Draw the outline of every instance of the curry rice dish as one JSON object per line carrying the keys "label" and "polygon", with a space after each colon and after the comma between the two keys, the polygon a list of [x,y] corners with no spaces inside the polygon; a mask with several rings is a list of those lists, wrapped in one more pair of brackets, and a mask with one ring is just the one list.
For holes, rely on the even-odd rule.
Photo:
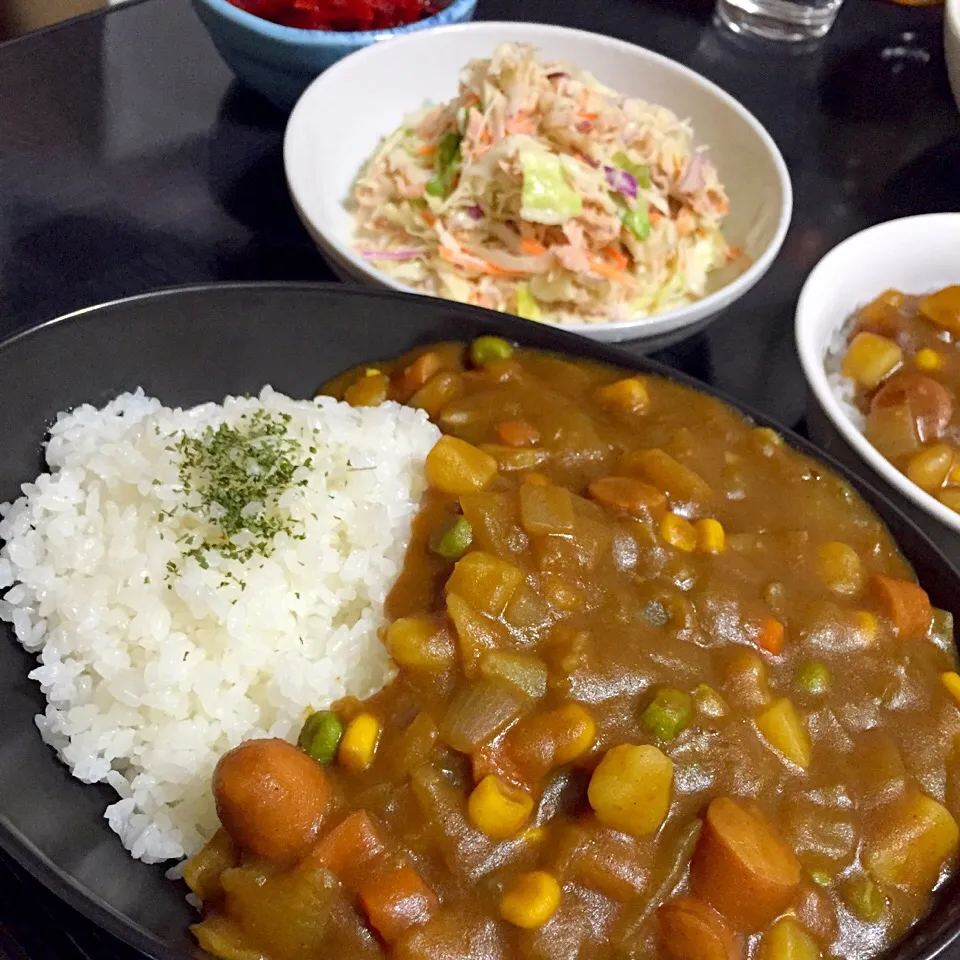
{"label": "curry rice dish", "polygon": [[270,738],[243,743],[221,758],[212,783],[222,829],[185,867],[185,880],[203,903],[203,919],[192,928],[201,946],[226,960],[395,957],[399,960],[615,958],[808,960],[875,957],[928,911],[932,894],[956,865],[960,716],[952,615],[932,606],[884,526],[843,480],[715,399],[654,375],[634,375],[482,338],[471,345],[443,344],[338,378],[326,391],[357,406],[395,400],[425,410],[443,433],[424,461],[427,485],[402,571],[388,599],[382,639],[400,670],[393,682],[364,702],[349,697],[306,717],[297,744]]}
{"label": "curry rice dish", "polygon": [[955,339],[960,331],[960,286],[950,286],[923,296],[913,296],[889,289],[858,310],[850,322],[839,373],[830,371],[835,390],[874,447],[921,489],[955,512],[960,512],[960,422],[955,400],[960,382],[960,356]]}

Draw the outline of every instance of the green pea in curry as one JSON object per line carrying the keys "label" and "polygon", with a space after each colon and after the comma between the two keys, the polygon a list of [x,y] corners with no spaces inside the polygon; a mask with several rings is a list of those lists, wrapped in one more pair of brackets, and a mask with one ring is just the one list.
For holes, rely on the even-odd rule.
{"label": "green pea in curry", "polygon": [[326,391],[359,405],[393,400],[423,408],[444,432],[424,464],[429,483],[403,571],[390,597],[383,639],[400,669],[394,681],[366,702],[346,700],[306,719],[298,746],[275,740],[248,741],[222,757],[213,783],[222,829],[186,867],[185,880],[203,901],[203,919],[192,928],[202,947],[225,960],[392,957],[398,960],[612,960],[616,958],[808,960],[876,955],[928,910],[931,894],[953,868],[958,847],[960,698],[951,614],[934,609],[881,522],[841,479],[719,401],[668,380],[513,347],[494,337],[470,345],[444,344],[339,378]]}

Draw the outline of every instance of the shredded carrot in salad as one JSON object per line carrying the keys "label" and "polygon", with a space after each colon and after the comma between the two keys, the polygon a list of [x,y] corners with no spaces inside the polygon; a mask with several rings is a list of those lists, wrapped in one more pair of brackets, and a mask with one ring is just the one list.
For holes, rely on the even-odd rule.
{"label": "shredded carrot in salad", "polygon": [[664,108],[617,94],[571,63],[539,61],[532,46],[503,43],[488,60],[471,61],[461,72],[458,96],[445,104],[424,108],[383,141],[354,184],[355,247],[379,269],[416,290],[553,323],[604,323],[663,312],[704,295],[709,273],[733,258],[720,230],[730,202],[704,150],[695,147],[691,127]]}

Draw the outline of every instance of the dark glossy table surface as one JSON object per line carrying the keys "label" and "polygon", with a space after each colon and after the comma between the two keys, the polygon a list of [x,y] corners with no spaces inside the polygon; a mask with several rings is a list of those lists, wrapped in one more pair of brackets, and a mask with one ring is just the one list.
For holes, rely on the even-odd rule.
{"label": "dark glossy table surface", "polygon": [[[233,82],[185,0],[143,0],[0,46],[0,336],[78,307],[169,285],[201,281],[333,279],[301,229],[286,194],[280,157],[284,116]],[[900,8],[874,0],[847,0],[834,30],[820,46],[799,53],[771,45],[745,45],[712,27],[708,0],[479,0],[481,17],[557,22],[621,37],[674,57],[721,85],[753,111],[778,142],[793,175],[796,213],[781,256],[762,283],[703,334],[664,353],[665,359],[796,426],[803,420],[804,390],[792,338],[792,312],[802,281],[817,260],[841,239],[875,222],[911,214],[960,209],[960,117],[949,94],[941,51],[942,10]],[[132,957],[132,953],[62,906],[15,867],[0,858],[0,958]]]}

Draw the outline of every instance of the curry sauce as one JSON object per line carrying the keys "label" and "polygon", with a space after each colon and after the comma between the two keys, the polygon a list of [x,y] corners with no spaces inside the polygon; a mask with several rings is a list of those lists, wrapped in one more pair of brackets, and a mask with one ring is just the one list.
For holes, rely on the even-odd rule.
{"label": "curry sauce", "polygon": [[669,960],[807,960],[874,956],[927,911],[931,893],[955,865],[960,804],[954,757],[960,730],[951,615],[933,608],[883,525],[843,480],[714,398],[655,375],[638,375],[482,338],[469,348],[449,343],[339,377],[326,391],[357,405],[394,400],[423,408],[444,432],[424,465],[430,488],[417,517],[403,572],[391,593],[383,639],[400,669],[394,682],[364,703],[348,699],[307,719],[299,746],[270,740],[242,744],[222,759],[213,782],[223,829],[186,867],[185,880],[204,901],[203,920],[192,928],[202,947],[226,960],[392,957],[408,960],[558,960],[659,957]]}

